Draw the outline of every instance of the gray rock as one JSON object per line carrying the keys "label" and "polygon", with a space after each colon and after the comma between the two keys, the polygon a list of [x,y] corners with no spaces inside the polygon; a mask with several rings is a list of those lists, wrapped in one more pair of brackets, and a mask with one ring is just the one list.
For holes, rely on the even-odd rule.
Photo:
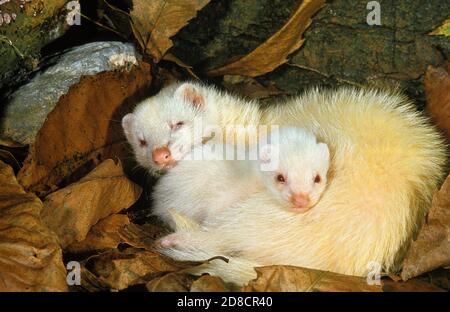
{"label": "gray rock", "polygon": [[36,135],[48,115],[56,105],[60,97],[68,91],[71,86],[79,82],[81,75],[93,75],[100,72],[131,67],[140,58],[133,45],[119,42],[94,42],[73,48],[48,62],[54,64],[36,76],[32,80],[15,91],[6,105],[3,116],[0,122],[0,139],[14,141],[21,144],[29,144],[33,142]]}

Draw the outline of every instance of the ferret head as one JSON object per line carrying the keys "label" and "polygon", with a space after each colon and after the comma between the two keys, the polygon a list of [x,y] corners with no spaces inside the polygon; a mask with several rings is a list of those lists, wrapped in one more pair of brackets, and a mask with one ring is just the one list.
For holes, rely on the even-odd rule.
{"label": "ferret head", "polygon": [[137,162],[153,174],[172,167],[196,146],[202,144],[202,133],[196,134],[194,127],[195,122],[200,122],[205,113],[205,98],[200,90],[200,85],[189,83],[170,85],[155,96],[145,100],[139,104],[133,112],[123,117],[122,124],[126,137],[133,149]]}
{"label": "ferret head", "polygon": [[272,162],[270,171],[261,171],[264,182],[268,189],[278,200],[282,201],[284,207],[297,212],[305,212],[315,205],[319,200],[326,187],[327,181],[327,173],[329,168],[330,158],[328,146],[324,143],[320,143],[316,141],[316,137],[311,133],[299,128],[281,128],[278,133],[278,138],[273,136],[271,144],[260,144],[260,161],[264,164]]}

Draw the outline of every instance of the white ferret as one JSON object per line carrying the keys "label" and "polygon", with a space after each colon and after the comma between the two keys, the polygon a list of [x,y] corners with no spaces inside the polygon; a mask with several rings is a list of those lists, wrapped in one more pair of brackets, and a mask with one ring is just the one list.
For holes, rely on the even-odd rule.
{"label": "white ferret", "polygon": [[[223,160],[223,154],[218,155],[222,160],[188,160],[184,159],[175,167],[162,176],[156,185],[153,193],[154,203],[153,213],[173,227],[175,226],[169,210],[173,210],[200,224],[212,219],[232,205],[248,198],[252,194],[266,190],[277,200],[279,206],[294,213],[305,212],[318,202],[327,184],[327,174],[329,166],[329,151],[326,144],[317,142],[315,136],[311,133],[302,129],[301,128],[282,128],[270,134],[270,143],[266,142],[268,138],[260,138],[259,151],[259,158],[256,146],[253,160]],[[208,147],[208,144],[201,148]]]}
{"label": "white ferret", "polygon": [[[256,102],[244,100],[218,90],[213,87],[194,82],[186,82],[184,83],[176,83],[164,88],[156,95],[145,100],[137,105],[133,112],[123,117],[122,126],[128,141],[132,147],[136,159],[139,164],[153,174],[173,167],[195,147],[201,145],[212,133],[216,134],[214,140],[223,141],[227,126],[239,125],[244,127],[259,125],[260,111]],[[231,133],[234,145],[242,135],[247,136],[247,129],[235,128]]]}
{"label": "white ferret", "polygon": [[265,112],[263,122],[303,127],[313,132],[320,141],[328,145],[331,156],[331,176],[326,191],[314,208],[303,214],[290,214],[278,206],[267,192],[259,193],[221,213],[214,221],[199,228],[190,228],[178,221],[184,217],[178,215],[176,237],[172,240],[174,247],[162,249],[163,253],[180,260],[202,260],[221,255],[229,257],[229,264],[217,259],[192,272],[197,273],[208,272],[222,277],[227,281],[244,284],[256,276],[253,266],[280,264],[300,266],[351,275],[364,276],[378,266],[388,273],[395,272],[405,251],[422,222],[430,206],[432,197],[443,177],[447,153],[444,141],[426,117],[422,116],[406,98],[396,93],[342,88],[336,91],[313,90]]}

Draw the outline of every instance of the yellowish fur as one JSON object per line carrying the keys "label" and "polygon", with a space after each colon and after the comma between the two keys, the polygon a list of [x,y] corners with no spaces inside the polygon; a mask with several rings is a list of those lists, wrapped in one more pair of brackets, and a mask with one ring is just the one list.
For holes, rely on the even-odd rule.
{"label": "yellowish fur", "polygon": [[398,269],[398,260],[419,227],[430,206],[432,196],[442,179],[446,162],[446,149],[442,138],[426,118],[416,111],[413,105],[402,95],[371,90],[342,89],[335,91],[313,90],[264,112],[262,123],[304,127],[313,132],[319,140],[328,144],[332,158],[328,186],[318,204],[305,214],[296,214],[280,209],[266,193],[257,194],[227,210],[212,224],[206,225],[200,230],[180,229],[180,246],[162,251],[178,259],[197,260],[219,255],[230,257],[230,264],[216,261],[201,270],[222,276],[225,280],[243,284],[256,275],[252,267],[258,265],[285,264],[312,268],[352,275],[365,276],[372,261],[378,262],[387,273]]}

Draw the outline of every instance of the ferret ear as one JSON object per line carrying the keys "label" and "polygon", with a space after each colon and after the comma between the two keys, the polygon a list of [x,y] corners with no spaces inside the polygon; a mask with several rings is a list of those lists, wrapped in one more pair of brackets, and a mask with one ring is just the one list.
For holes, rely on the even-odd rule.
{"label": "ferret ear", "polygon": [[127,138],[129,141],[133,132],[132,129],[133,129],[133,125],[135,120],[135,116],[131,113],[129,113],[122,118],[122,127]]}
{"label": "ferret ear", "polygon": [[318,143],[319,150],[321,155],[322,155],[328,162],[330,158],[330,154],[329,149],[327,144],[323,143]]}
{"label": "ferret ear", "polygon": [[189,83],[185,83],[178,87],[178,88],[175,92],[175,97],[178,99],[183,100],[188,103],[198,108],[203,107],[205,103],[204,97],[200,92],[193,84]]}

